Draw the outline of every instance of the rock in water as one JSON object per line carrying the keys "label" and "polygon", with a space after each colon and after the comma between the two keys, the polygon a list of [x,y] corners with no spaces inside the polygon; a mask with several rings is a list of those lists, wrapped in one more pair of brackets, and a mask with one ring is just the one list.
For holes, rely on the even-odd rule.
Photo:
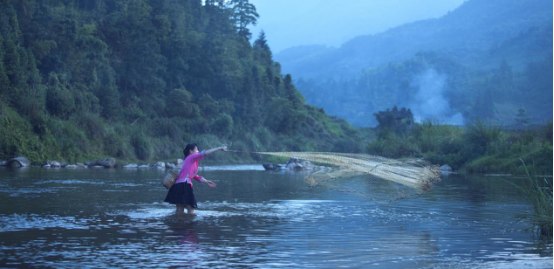
{"label": "rock in water", "polygon": [[452,172],[452,169],[449,165],[445,164],[446,165],[442,165],[440,168],[441,171],[445,171]]}
{"label": "rock in water", "polygon": [[282,168],[282,166],[277,164],[269,163],[264,163],[263,165],[264,169],[269,170],[281,170]]}
{"label": "rock in water", "polygon": [[6,166],[13,167],[29,167],[31,162],[24,157],[17,157],[7,161]]}

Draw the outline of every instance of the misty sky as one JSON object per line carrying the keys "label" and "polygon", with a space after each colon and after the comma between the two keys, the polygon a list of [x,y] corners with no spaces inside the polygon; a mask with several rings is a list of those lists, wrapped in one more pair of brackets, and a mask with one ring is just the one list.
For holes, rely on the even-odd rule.
{"label": "misty sky", "polygon": [[259,14],[258,25],[250,28],[253,34],[253,40],[257,38],[261,28],[265,31],[267,39],[273,53],[277,53],[284,49],[294,46],[318,44],[338,47],[343,43],[356,36],[378,33],[402,24],[429,18],[437,18],[456,8],[466,0],[338,0],[250,0],[256,7]]}

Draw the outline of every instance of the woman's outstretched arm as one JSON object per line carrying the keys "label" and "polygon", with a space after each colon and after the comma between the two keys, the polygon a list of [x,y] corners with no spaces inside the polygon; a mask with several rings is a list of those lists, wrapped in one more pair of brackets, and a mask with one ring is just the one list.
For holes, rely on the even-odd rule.
{"label": "woman's outstretched arm", "polygon": [[225,146],[221,146],[223,147],[214,148],[206,150],[204,150],[204,152],[207,156],[208,155],[214,152],[222,150],[220,151],[227,151],[227,147]]}

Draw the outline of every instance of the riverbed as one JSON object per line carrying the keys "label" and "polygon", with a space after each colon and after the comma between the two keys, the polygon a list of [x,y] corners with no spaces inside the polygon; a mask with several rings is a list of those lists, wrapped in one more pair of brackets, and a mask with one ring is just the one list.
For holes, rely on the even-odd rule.
{"label": "riverbed", "polygon": [[199,208],[195,217],[174,215],[174,206],[163,202],[167,191],[159,182],[167,171],[155,169],[52,169],[37,168],[0,169],[0,267],[49,266],[60,268],[91,267],[179,267],[330,268],[522,268],[552,268],[552,242],[538,240],[529,229],[531,225],[525,218],[532,210],[530,203],[509,182],[519,184],[522,178],[447,175],[429,192],[423,195],[393,202],[389,205],[379,205],[362,196],[323,188],[310,188],[303,180],[307,173],[288,171],[263,171],[262,165],[221,165],[203,167],[198,173],[218,184],[214,189],[194,181],[194,189]]}

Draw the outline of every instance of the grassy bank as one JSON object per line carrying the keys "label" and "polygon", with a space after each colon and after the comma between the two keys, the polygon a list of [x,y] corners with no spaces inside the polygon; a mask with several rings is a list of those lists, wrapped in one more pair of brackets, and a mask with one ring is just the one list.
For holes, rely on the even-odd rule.
{"label": "grassy bank", "polygon": [[416,124],[401,132],[384,129],[379,129],[372,131],[375,138],[366,143],[366,152],[372,154],[393,158],[410,157],[423,158],[439,165],[447,164],[457,171],[472,173],[502,173],[521,174],[525,172],[521,169],[521,158],[527,163],[534,163],[533,172],[539,174],[552,175],[552,122],[529,130],[504,130],[500,127],[491,125],[481,121],[477,121],[464,127],[439,124],[431,122],[426,122],[422,124]]}
{"label": "grassy bank", "polygon": [[[216,120],[190,120],[179,118],[160,118],[142,119],[136,122],[110,121],[94,114],[76,114],[64,120],[47,115],[42,117],[39,131],[30,120],[0,101],[0,145],[0,160],[6,160],[18,156],[24,156],[34,163],[42,163],[46,161],[82,162],[110,157],[116,158],[119,163],[149,163],[157,161],[174,161],[178,158],[183,158],[182,151],[187,143],[196,143],[203,149],[225,145],[232,149],[247,151],[337,151],[355,148],[356,141],[361,139],[359,132],[343,120],[328,117],[318,110],[310,109],[305,118],[306,121],[318,122],[319,128],[301,128],[297,131],[286,133],[278,133],[264,126],[259,126],[252,129],[243,128],[238,124],[230,123],[225,131],[215,127],[223,125]],[[241,153],[215,154],[205,161],[212,163],[248,163],[272,160],[260,155]]]}
{"label": "grassy bank", "polygon": [[531,201],[534,210],[530,217],[534,230],[538,234],[547,238],[552,239],[553,231],[553,185],[552,178],[548,179],[537,175],[532,171],[535,169],[529,169],[524,163],[523,167],[525,171],[526,180],[523,186],[517,186],[526,196]]}
{"label": "grassy bank", "polygon": [[[142,163],[182,158],[182,149],[187,143],[196,142],[203,148],[217,147],[224,144],[233,149],[247,151],[320,151],[366,153],[393,158],[412,157],[423,158],[435,164],[447,164],[457,171],[472,173],[499,173],[524,174],[520,160],[536,164],[530,168],[532,173],[543,175],[552,175],[552,122],[531,130],[506,130],[478,121],[465,127],[460,127],[427,122],[413,126],[400,132],[383,129],[356,129],[344,121],[331,117],[325,117],[317,110],[310,110],[304,121],[309,122],[318,122],[318,126],[302,127],[297,131],[288,133],[277,133],[267,127],[259,126],[252,129],[243,128],[231,122],[225,131],[214,127],[219,120],[190,120],[179,118],[161,118],[141,119],[135,122],[110,121],[93,114],[77,114],[65,120],[48,116],[42,117],[39,129],[16,111],[0,102],[0,155],[0,161],[17,156],[25,156],[32,162],[52,161],[81,162],[109,157],[115,158],[122,163],[137,162]],[[209,159],[214,163],[247,163],[267,161],[280,162],[260,155],[240,153],[227,154],[216,154]]]}

